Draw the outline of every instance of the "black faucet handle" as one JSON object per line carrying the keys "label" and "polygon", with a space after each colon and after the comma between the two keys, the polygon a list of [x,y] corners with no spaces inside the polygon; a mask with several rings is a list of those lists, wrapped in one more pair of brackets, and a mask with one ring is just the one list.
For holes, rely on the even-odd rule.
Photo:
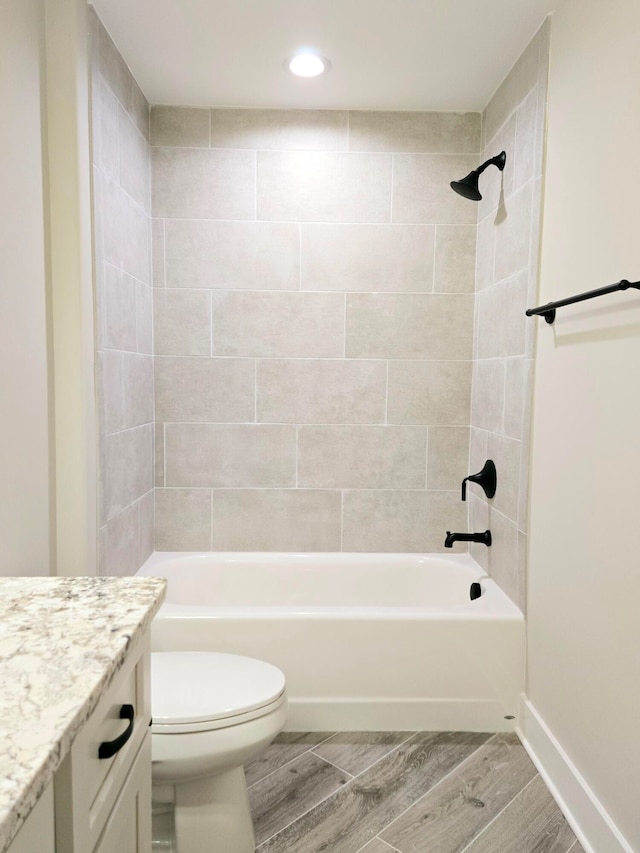
{"label": "black faucet handle", "polygon": [[495,494],[497,485],[497,474],[495,465],[493,461],[489,459],[485,463],[481,471],[476,474],[470,475],[462,481],[462,493],[461,497],[462,501],[466,501],[466,487],[467,481],[471,481],[480,485],[488,499],[493,498]]}

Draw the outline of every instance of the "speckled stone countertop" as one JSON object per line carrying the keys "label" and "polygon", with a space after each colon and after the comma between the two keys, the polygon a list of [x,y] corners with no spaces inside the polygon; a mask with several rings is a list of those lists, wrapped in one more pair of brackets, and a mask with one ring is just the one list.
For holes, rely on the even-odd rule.
{"label": "speckled stone countertop", "polygon": [[0,578],[0,853],[6,849],[69,750],[75,736],[94,708],[126,658],[128,651],[148,628],[164,597],[166,581],[155,578],[22,578]]}

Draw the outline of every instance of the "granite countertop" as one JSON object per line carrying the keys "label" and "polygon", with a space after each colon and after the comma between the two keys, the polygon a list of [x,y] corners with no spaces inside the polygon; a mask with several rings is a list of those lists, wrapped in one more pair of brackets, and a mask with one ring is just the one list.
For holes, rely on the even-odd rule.
{"label": "granite countertop", "polygon": [[166,581],[156,578],[86,578],[21,577],[0,579],[0,852],[6,849],[68,752],[75,736],[95,707],[132,647],[148,627],[164,598]]}

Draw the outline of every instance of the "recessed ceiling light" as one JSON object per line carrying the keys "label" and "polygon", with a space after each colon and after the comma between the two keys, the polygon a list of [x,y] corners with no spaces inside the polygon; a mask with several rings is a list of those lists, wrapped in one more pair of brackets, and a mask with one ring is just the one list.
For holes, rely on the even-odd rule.
{"label": "recessed ceiling light", "polygon": [[320,75],[329,71],[331,67],[331,63],[326,59],[314,53],[307,51],[299,53],[284,61],[284,67],[294,75],[302,77],[315,77]]}

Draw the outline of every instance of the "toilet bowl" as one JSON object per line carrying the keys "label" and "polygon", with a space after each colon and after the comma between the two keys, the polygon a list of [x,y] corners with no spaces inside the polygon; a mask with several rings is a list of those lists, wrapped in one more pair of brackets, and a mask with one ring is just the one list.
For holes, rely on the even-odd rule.
{"label": "toilet bowl", "polygon": [[275,738],[286,722],[287,704],[284,674],[270,664],[250,658],[227,654],[204,652],[160,652],[151,654],[152,759],[153,804],[155,809],[169,805],[173,808],[177,853],[255,853],[255,843],[243,765],[252,759]]}

